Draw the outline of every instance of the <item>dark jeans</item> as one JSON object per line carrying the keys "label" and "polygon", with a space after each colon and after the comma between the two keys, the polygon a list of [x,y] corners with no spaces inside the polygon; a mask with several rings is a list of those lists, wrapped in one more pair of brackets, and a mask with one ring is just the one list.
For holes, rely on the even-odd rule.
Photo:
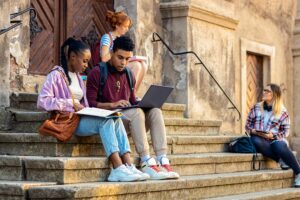
{"label": "dark jeans", "polygon": [[278,162],[280,158],[289,166],[291,167],[296,175],[300,173],[300,167],[296,159],[296,158],[290,149],[285,141],[278,141],[280,140],[274,141],[270,141],[265,139],[261,137],[252,135],[251,138],[252,141],[255,146],[258,153],[262,153],[263,155],[272,159]]}

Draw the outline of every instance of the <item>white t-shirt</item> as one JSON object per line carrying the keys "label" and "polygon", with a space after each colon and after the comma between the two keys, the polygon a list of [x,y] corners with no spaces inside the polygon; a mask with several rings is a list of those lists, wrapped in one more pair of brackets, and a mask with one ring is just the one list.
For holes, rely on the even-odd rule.
{"label": "white t-shirt", "polygon": [[71,72],[69,72],[69,75],[71,79],[71,85],[69,86],[71,91],[73,95],[75,100],[81,101],[81,100],[83,97],[83,91],[80,86],[78,78],[76,74],[77,73]]}

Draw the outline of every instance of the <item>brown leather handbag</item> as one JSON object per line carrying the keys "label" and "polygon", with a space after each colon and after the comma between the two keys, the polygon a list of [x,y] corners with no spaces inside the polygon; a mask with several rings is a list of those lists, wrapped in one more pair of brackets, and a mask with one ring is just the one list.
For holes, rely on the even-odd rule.
{"label": "brown leather handbag", "polygon": [[40,134],[44,135],[48,135],[52,136],[56,138],[60,141],[64,142],[68,140],[72,137],[73,133],[75,132],[80,120],[80,117],[76,114],[72,112],[54,112],[51,114],[51,118],[47,120],[40,126],[39,130],[38,130]]}
{"label": "brown leather handbag", "polygon": [[[52,111],[50,119],[47,120],[39,127],[38,132],[43,135],[52,136],[56,138],[60,141],[64,142],[68,140],[72,137],[73,133],[75,132],[80,120],[80,116],[73,112],[68,112]],[[62,75],[68,86],[68,83],[63,73]],[[73,104],[74,106],[74,98],[72,93],[71,92],[72,98]],[[69,89],[70,93],[71,91],[69,87]]]}

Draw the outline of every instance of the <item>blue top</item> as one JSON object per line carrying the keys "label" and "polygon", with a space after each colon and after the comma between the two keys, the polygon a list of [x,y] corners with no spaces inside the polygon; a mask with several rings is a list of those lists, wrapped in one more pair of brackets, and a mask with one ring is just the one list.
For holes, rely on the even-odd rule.
{"label": "blue top", "polygon": [[101,37],[100,44],[100,52],[101,54],[101,50],[102,46],[108,46],[110,51],[112,51],[113,47],[113,41],[111,41],[111,37],[114,41],[115,38],[112,34],[112,32],[108,32],[110,33],[105,34]]}
{"label": "blue top", "polygon": [[268,123],[268,121],[269,121],[272,114],[272,111],[266,111],[265,109],[264,113],[263,128],[264,131],[266,131]]}

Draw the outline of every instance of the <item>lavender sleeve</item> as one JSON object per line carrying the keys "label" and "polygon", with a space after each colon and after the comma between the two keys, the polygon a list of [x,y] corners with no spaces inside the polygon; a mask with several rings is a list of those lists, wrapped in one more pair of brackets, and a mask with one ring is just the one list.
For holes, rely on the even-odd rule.
{"label": "lavender sleeve", "polygon": [[47,111],[51,111],[55,110],[62,111],[74,112],[72,99],[70,94],[69,93],[67,86],[63,79],[57,70],[56,71],[52,71],[47,77],[45,82],[38,97],[37,106],[39,109],[43,109]]}

